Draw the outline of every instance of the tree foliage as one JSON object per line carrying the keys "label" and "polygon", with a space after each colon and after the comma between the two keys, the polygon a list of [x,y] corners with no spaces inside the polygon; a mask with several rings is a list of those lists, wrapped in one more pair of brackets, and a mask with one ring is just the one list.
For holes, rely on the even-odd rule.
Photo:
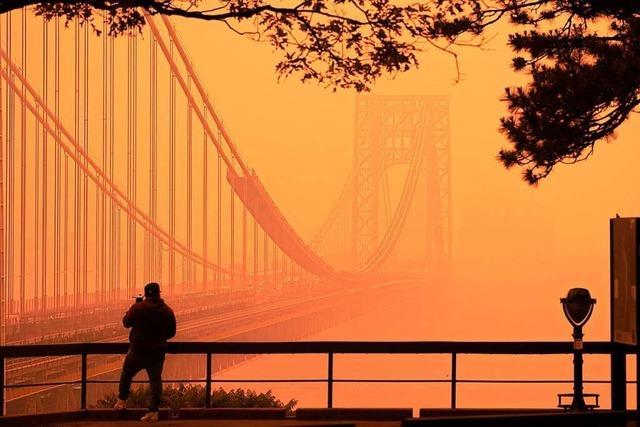
{"label": "tree foliage", "polygon": [[[286,403],[282,402],[270,390],[265,393],[259,393],[253,390],[247,390],[239,388],[226,391],[221,388],[212,390],[211,407],[226,408],[285,408],[288,413],[292,413],[298,403],[294,398]],[[202,385],[180,384],[175,387],[164,387],[163,394],[163,402],[162,406],[177,410],[183,408],[201,408],[205,406],[205,389]],[[149,404],[150,390],[148,386],[133,388],[126,405],[131,408],[145,408]],[[117,393],[110,393],[98,400],[95,407],[100,408],[113,408],[117,400]]]}
{"label": "tree foliage", "polygon": [[140,31],[145,22],[145,14],[165,14],[221,22],[234,31],[253,39],[270,43],[282,56],[276,67],[279,76],[297,75],[304,81],[316,81],[328,87],[367,90],[381,75],[402,72],[419,66],[417,54],[424,46],[439,49],[451,55],[456,62],[459,46],[482,46],[485,29],[500,20],[509,20],[517,32],[510,35],[509,43],[515,54],[512,65],[516,71],[527,73],[531,78],[526,86],[506,89],[505,98],[510,113],[501,120],[501,129],[510,144],[497,156],[506,167],[521,166],[525,180],[532,185],[547,176],[558,163],[571,163],[583,160],[592,153],[597,141],[611,139],[619,125],[625,121],[638,105],[640,78],[640,0],[431,0],[427,1],[385,0],[70,0],[53,1],[21,0],[0,0],[0,13],[23,6],[34,6],[36,13],[48,19],[60,17],[68,21],[76,18],[101,32],[103,21],[109,34],[116,35]]}
{"label": "tree foliage", "polygon": [[254,40],[267,42],[283,55],[276,67],[279,76],[298,75],[303,81],[312,80],[332,88],[350,88],[360,91],[368,89],[375,80],[385,73],[404,72],[418,65],[416,54],[422,41],[453,54],[450,46],[462,32],[456,19],[443,19],[470,11],[463,0],[414,1],[392,0],[301,0],[297,1],[265,0],[78,0],[47,1],[29,0],[0,1],[0,13],[17,7],[33,5],[35,13],[47,19],[58,17],[68,21],[79,18],[81,23],[91,25],[99,33],[104,27],[110,35],[139,32],[145,23],[145,14],[164,14],[224,23],[230,29]]}
{"label": "tree foliage", "polygon": [[507,88],[505,96],[510,114],[501,120],[501,129],[510,141],[510,147],[502,150],[498,156],[506,167],[522,166],[524,179],[532,185],[547,176],[557,163],[574,163],[590,157],[598,141],[611,139],[619,125],[625,121],[638,105],[640,93],[640,2],[628,0],[556,0],[539,3],[536,7],[515,11],[512,19],[518,24],[532,28],[509,36],[510,45],[517,54],[513,61],[514,69],[528,72],[532,79],[526,87]]}

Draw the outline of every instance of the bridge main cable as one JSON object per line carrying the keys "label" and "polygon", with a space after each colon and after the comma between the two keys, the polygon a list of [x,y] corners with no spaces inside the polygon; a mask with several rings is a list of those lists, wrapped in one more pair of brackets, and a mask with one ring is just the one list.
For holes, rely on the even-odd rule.
{"label": "bridge main cable", "polygon": [[94,170],[95,174],[88,168],[67,144],[63,141],[58,132],[52,128],[48,121],[40,115],[36,107],[27,99],[25,94],[10,77],[5,67],[0,68],[0,72],[7,83],[20,98],[22,102],[31,112],[34,116],[63,149],[103,192],[138,222],[141,226],[164,242],[174,246],[178,252],[185,256],[195,260],[213,270],[224,273],[231,273],[231,271],[205,259],[200,255],[188,249],[178,241],[173,239],[158,225],[153,221],[123,193],[98,165],[94,162],[44,103],[33,87],[26,79],[17,66],[7,54],[4,49],[0,49],[0,56],[8,66],[12,73],[17,77],[37,103],[56,126],[57,130],[71,143],[77,152]]}
{"label": "bridge main cable", "polygon": [[[211,115],[217,127],[242,171],[246,175],[250,175],[250,170],[242,159],[235,145],[224,127],[222,120],[218,117],[200,80],[197,75],[181,42],[170,19],[165,15],[160,15],[174,44],[190,76],[206,106],[207,110]],[[147,21],[153,21],[152,17],[147,15]]]}
{"label": "bridge main cable", "polygon": [[[145,13],[145,16],[155,40],[157,41],[176,79],[180,85],[188,101],[220,155],[228,170],[234,176],[239,176],[231,160],[227,154],[223,149],[218,139],[214,133],[189,88],[176,63],[172,58],[171,53],[158,28],[151,16]],[[179,53],[182,48],[174,41]],[[238,163],[243,166],[243,171],[246,166],[240,162],[238,157]],[[212,115],[214,114],[211,108],[207,105]],[[216,126],[219,120],[216,119]],[[222,130],[220,126],[217,129]]]}
{"label": "bridge main cable", "polygon": [[[195,74],[191,66],[186,52],[180,43],[175,32],[168,18],[163,17],[164,21],[172,40],[182,59],[189,75],[196,86],[207,108],[217,125],[232,153],[233,157],[230,161],[223,149],[218,138],[214,135],[198,104],[195,100],[186,81],[177,65],[152,16],[146,12],[145,17],[151,31],[189,102],[228,168],[227,179],[236,194],[269,236],[289,257],[308,271],[326,276],[337,277],[332,267],[306,246],[300,237],[286,220],[253,172],[249,170],[240,157],[237,149],[224,129],[220,120],[215,113],[202,84]],[[242,170],[242,175],[238,174],[233,166],[235,160]]]}
{"label": "bridge main cable", "polygon": [[[230,166],[226,161],[229,171],[228,180],[236,193],[258,222],[280,248],[307,271],[345,281],[357,281],[366,280],[387,258],[397,239],[406,219],[407,211],[414,193],[422,150],[417,150],[403,193],[400,206],[394,216],[394,220],[382,243],[367,262],[354,272],[335,272],[332,267],[305,244],[280,211],[260,182],[258,177],[246,166],[216,113],[200,80],[197,76],[186,52],[180,41],[173,25],[167,16],[161,15],[171,41],[178,51],[188,75],[196,87],[206,107],[233,156]],[[220,141],[216,139],[192,94],[156,24],[152,15],[145,13],[146,20],[152,32],[191,105],[221,156],[225,157]],[[233,160],[237,162],[245,176],[239,176],[233,167]]]}

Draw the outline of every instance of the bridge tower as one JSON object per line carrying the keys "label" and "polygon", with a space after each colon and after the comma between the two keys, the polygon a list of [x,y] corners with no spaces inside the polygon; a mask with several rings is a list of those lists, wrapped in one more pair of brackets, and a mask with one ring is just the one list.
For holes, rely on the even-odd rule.
{"label": "bridge tower", "polygon": [[356,100],[355,121],[352,210],[351,251],[352,265],[359,265],[369,257],[380,242],[385,208],[389,204],[388,173],[396,165],[410,165],[412,161],[420,161],[418,182],[410,208],[411,216],[423,224],[416,225],[415,221],[404,228],[403,235],[412,234],[414,252],[419,252],[420,261],[412,260],[409,266],[403,264],[402,269],[420,270],[427,271],[430,277],[444,278],[451,273],[451,191],[450,154],[448,98],[444,96],[361,96]]}

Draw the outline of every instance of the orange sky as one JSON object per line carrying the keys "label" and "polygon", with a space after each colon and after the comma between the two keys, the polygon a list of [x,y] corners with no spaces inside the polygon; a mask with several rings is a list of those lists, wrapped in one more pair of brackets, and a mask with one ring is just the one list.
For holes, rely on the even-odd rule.
{"label": "orange sky", "polygon": [[[420,54],[421,68],[392,78],[384,77],[373,89],[373,94],[449,95],[451,110],[452,184],[454,279],[449,286],[435,286],[432,291],[435,295],[411,313],[427,310],[424,331],[415,336],[394,335],[403,325],[391,325],[383,339],[540,340],[569,339],[570,329],[562,313],[559,298],[576,285],[587,287],[598,301],[592,320],[586,328],[586,340],[609,340],[609,218],[615,215],[640,216],[640,197],[631,184],[640,180],[638,135],[640,124],[634,117],[622,126],[613,144],[599,143],[594,157],[581,164],[559,167],[535,189],[523,183],[518,170],[506,171],[495,158],[505,139],[497,130],[506,106],[500,100],[505,86],[520,84],[525,80],[510,69],[511,53],[504,43],[510,28],[505,25],[492,28],[488,36],[494,36],[483,50],[468,48],[459,50],[463,81],[455,83],[455,67],[451,58],[437,51]],[[352,164],[355,94],[300,83],[294,78],[278,82],[273,68],[279,57],[267,44],[259,44],[236,35],[221,24],[175,19],[175,24],[212,101],[246,162],[255,170],[287,218],[306,240],[310,239],[325,220],[344,184]],[[99,148],[100,82],[96,82],[92,108],[96,114],[90,131]],[[141,206],[146,209],[147,157],[140,155]],[[35,83],[39,83],[38,53],[30,51],[30,68]],[[61,67],[66,70],[64,87],[70,89],[71,53],[67,51]],[[381,338],[362,329],[340,339]],[[70,124],[72,102],[64,97],[61,115]],[[141,70],[148,60],[148,32],[141,46]],[[29,168],[27,210],[33,209],[32,172]],[[178,158],[179,185],[184,185],[184,152]],[[147,140],[148,123],[142,122],[139,129],[141,148]],[[166,177],[166,157],[160,156],[161,173]],[[140,79],[140,92],[148,91],[147,81]],[[177,203],[182,209],[186,195],[180,192]],[[96,63],[92,64],[92,77],[101,74]],[[200,234],[196,223],[196,250],[200,248]],[[200,176],[196,170],[195,191],[200,190]],[[194,140],[201,142],[201,130],[197,125]],[[123,156],[114,168],[124,172]],[[118,114],[124,114],[122,99],[118,100]],[[30,281],[32,272],[30,257],[26,275]],[[121,174],[117,181],[121,188],[127,188]],[[93,222],[90,227],[90,239],[96,239]],[[166,105],[162,105],[161,120],[166,120]],[[146,104],[140,107],[141,115],[148,113]],[[166,92],[166,69],[161,90]],[[33,39],[40,38],[39,30],[34,30]],[[34,253],[31,241],[26,254]],[[193,211],[202,212],[198,201]],[[73,37],[70,29],[62,37]],[[34,154],[30,143],[28,157]],[[598,372],[607,372],[604,364]]]}
{"label": "orange sky", "polygon": [[[506,140],[497,130],[506,105],[500,101],[504,87],[524,81],[510,69],[511,54],[505,43],[508,26],[492,28],[488,35],[495,36],[482,51],[471,47],[459,50],[463,81],[454,84],[455,70],[452,59],[437,51],[420,54],[421,68],[393,78],[384,78],[373,88],[373,94],[445,94],[450,95],[453,193],[453,214],[455,285],[458,307],[478,306],[465,314],[493,313],[494,319],[482,322],[473,336],[489,338],[524,338],[560,338],[566,331],[558,300],[574,284],[589,287],[599,303],[587,332],[590,338],[608,339],[608,294],[609,278],[608,219],[616,214],[631,216],[640,214],[640,197],[630,185],[640,179],[640,170],[636,165],[640,150],[634,139],[640,130],[640,123],[632,117],[618,132],[618,139],[611,144],[599,143],[594,157],[581,165],[561,166],[536,189],[522,183],[518,171],[507,171],[494,159]],[[291,79],[278,83],[273,68],[279,56],[267,45],[250,42],[213,23],[174,21],[213,100],[250,165],[255,168],[290,221],[307,238],[319,227],[337,196],[351,165],[353,127],[354,93],[346,91],[335,92]],[[506,328],[500,318],[520,314],[531,319],[520,318]]]}
{"label": "orange sky", "polygon": [[[500,100],[504,87],[525,81],[510,69],[511,54],[504,44],[509,28],[505,25],[492,28],[488,35],[493,37],[483,50],[468,48],[459,50],[463,80],[456,84],[453,59],[440,52],[431,51],[420,54],[421,68],[392,78],[385,77],[373,88],[373,94],[442,94],[450,96],[453,193],[454,284],[450,289],[453,307],[442,315],[466,319],[492,315],[485,322],[472,322],[469,338],[513,339],[564,337],[568,331],[557,299],[574,285],[589,287],[599,303],[587,332],[589,338],[608,339],[608,219],[617,213],[626,216],[640,215],[640,198],[629,185],[639,179],[640,171],[635,165],[640,149],[633,141],[640,125],[634,118],[625,123],[613,144],[600,143],[593,158],[580,165],[561,166],[537,188],[528,187],[520,178],[519,171],[506,171],[495,159],[505,139],[497,130],[505,106]],[[301,84],[294,78],[278,82],[273,68],[279,57],[267,44],[255,43],[229,31],[222,24],[176,19],[174,22],[211,99],[249,166],[255,169],[291,224],[307,239],[311,238],[328,214],[345,181],[352,162],[355,93],[343,90],[336,92],[312,84]],[[62,115],[70,118],[70,100],[64,98]],[[39,69],[35,51],[29,67],[32,73]],[[92,129],[93,137],[101,135],[97,119]],[[140,157],[140,174],[146,173],[145,158]],[[141,49],[141,64],[148,60],[148,51]],[[61,67],[73,67],[68,55]],[[72,30],[63,31],[63,37],[72,37]],[[520,314],[514,322],[502,320]],[[184,199],[184,194],[178,195],[179,205]],[[140,91],[147,90],[142,79]],[[99,109],[99,96],[93,108]],[[144,122],[139,132],[145,134]],[[38,29],[32,35],[38,40]]]}

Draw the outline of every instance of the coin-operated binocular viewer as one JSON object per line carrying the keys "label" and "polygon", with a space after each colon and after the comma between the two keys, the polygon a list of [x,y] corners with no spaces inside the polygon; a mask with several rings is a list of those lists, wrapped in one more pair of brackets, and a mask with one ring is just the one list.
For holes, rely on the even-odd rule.
{"label": "coin-operated binocular viewer", "polygon": [[[592,314],[596,299],[592,298],[588,290],[584,288],[571,288],[565,298],[560,298],[565,316],[573,327],[573,351],[574,377],[573,394],[559,394],[559,406],[571,410],[581,410],[592,409],[599,406],[598,398],[598,394],[583,394],[583,327],[587,322]],[[591,404],[587,405],[584,400],[585,396],[591,397],[595,397],[595,404]],[[571,404],[563,404],[562,397],[573,397]]]}

